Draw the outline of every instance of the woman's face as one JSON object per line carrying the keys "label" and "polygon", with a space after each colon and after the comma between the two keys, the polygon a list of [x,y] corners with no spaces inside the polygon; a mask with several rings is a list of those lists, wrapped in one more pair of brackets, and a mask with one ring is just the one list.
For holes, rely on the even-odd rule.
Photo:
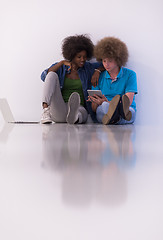
{"label": "woman's face", "polygon": [[108,58],[104,58],[103,60],[102,58],[102,62],[105,69],[109,72],[113,72],[118,69],[119,69],[119,68],[115,60],[113,59]]}
{"label": "woman's face", "polygon": [[83,67],[87,59],[87,52],[84,50],[80,51],[82,52],[77,53],[73,60],[72,59],[72,63],[73,63],[78,67]]}

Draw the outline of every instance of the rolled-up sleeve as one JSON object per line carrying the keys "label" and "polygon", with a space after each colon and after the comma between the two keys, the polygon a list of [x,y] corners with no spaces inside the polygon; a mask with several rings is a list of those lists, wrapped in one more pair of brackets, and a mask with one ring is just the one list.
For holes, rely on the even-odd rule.
{"label": "rolled-up sleeve", "polygon": [[50,68],[56,64],[57,63],[53,64],[48,68],[44,70],[41,74],[41,80],[44,81],[45,81],[46,76],[48,73],[49,68]]}
{"label": "rolled-up sleeve", "polygon": [[44,81],[45,81],[46,76],[48,72],[48,69],[44,70],[41,74],[41,80]]}
{"label": "rolled-up sleeve", "polygon": [[137,77],[135,72],[134,71],[130,71],[129,76],[127,80],[126,89],[125,88],[125,93],[130,92],[134,92],[136,95],[138,93],[137,88]]}

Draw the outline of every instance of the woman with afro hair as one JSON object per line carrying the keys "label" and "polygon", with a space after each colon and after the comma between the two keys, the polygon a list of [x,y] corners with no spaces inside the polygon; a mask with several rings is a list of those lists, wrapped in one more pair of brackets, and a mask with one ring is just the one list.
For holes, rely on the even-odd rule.
{"label": "woman with afro hair", "polygon": [[43,111],[41,121],[41,123],[50,123],[53,121],[59,123],[67,123],[71,124],[78,123],[84,123],[87,121],[88,113],[90,113],[93,121],[97,122],[95,114],[92,110],[91,103],[86,101],[88,98],[87,89],[91,89],[91,78],[93,83],[94,82],[98,81],[99,76],[102,69],[103,68],[102,63],[91,63],[86,60],[90,60],[93,56],[94,46],[91,40],[88,36],[84,35],[76,35],[67,37],[63,40],[62,47],[62,54],[64,59],[54,64],[50,67],[42,72],[41,78],[44,82],[43,99],[42,98]]}
{"label": "woman with afro hair", "polygon": [[94,55],[98,61],[102,61],[103,65],[105,69],[100,75],[97,87],[92,87],[92,89],[98,89],[102,91],[103,96],[101,97],[95,95],[91,97],[89,95],[88,101],[92,101],[92,108],[96,115],[98,122],[105,124],[130,124],[135,121],[136,111],[135,94],[137,94],[137,84],[136,73],[129,69],[124,67],[128,60],[128,50],[126,44],[119,39],[114,37],[105,37],[96,44],[94,51]]}

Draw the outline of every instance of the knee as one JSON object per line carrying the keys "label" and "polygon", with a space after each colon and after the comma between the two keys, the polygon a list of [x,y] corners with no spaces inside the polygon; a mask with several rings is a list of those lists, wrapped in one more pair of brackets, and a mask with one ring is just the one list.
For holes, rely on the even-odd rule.
{"label": "knee", "polygon": [[50,71],[47,75],[45,81],[48,79],[53,80],[54,79],[55,80],[59,80],[58,76],[56,72]]}
{"label": "knee", "polygon": [[96,113],[101,113],[106,114],[108,111],[109,107],[109,103],[108,102],[104,102],[99,106],[98,107],[96,111]]}

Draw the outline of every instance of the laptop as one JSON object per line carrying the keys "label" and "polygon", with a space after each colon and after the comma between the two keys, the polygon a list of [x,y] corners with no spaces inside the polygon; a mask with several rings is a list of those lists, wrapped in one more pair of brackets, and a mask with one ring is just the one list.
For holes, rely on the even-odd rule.
{"label": "laptop", "polygon": [[5,98],[0,98],[0,110],[2,113],[3,117],[5,121],[5,122],[19,124],[37,124],[41,122],[37,121],[16,121],[14,118],[13,114],[7,101]]}

